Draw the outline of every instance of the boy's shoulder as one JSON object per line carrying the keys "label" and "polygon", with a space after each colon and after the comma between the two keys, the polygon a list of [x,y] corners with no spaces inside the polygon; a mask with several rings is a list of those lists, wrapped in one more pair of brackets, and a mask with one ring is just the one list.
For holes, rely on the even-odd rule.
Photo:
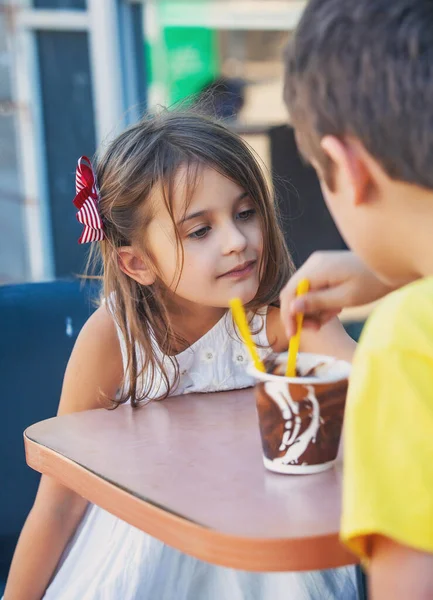
{"label": "boy's shoulder", "polygon": [[391,348],[410,351],[433,356],[433,277],[428,277],[409,284],[390,294],[381,301],[368,320],[361,337],[360,344],[364,349],[385,350]]}

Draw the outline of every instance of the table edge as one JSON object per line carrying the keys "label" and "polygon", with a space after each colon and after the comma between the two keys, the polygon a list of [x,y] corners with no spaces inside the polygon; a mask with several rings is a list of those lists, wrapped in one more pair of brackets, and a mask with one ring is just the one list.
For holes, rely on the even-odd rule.
{"label": "table edge", "polygon": [[309,538],[286,538],[272,539],[234,536],[211,529],[158,507],[129,493],[61,454],[29,438],[24,431],[25,452],[27,464],[35,470],[56,480],[91,502],[132,525],[171,546],[198,559],[214,564],[236,569],[261,572],[282,571],[299,571],[335,568],[358,563],[357,559],[339,542],[338,533]]}

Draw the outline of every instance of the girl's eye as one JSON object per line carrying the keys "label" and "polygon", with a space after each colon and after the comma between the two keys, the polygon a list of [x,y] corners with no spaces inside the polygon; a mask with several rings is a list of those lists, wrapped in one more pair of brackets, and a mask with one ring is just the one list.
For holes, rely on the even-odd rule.
{"label": "girl's eye", "polygon": [[240,220],[247,220],[253,216],[256,212],[256,210],[254,209],[250,209],[248,210],[242,211],[237,214],[237,218]]}
{"label": "girl's eye", "polygon": [[208,226],[206,226],[188,235],[188,238],[193,239],[200,239],[205,237],[210,229],[212,229]]}

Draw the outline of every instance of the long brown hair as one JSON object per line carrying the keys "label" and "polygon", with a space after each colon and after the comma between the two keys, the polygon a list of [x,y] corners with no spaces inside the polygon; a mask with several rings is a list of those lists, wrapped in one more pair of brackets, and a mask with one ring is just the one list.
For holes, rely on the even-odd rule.
{"label": "long brown hair", "polygon": [[[92,245],[92,259],[101,259],[104,297],[124,338],[127,359],[122,390],[114,405],[130,400],[133,407],[148,398],[158,381],[158,373],[162,372],[164,386],[159,398],[167,396],[179,378],[175,352],[180,342],[171,324],[165,302],[166,288],[159,279],[150,286],[141,285],[124,273],[119,266],[118,248],[136,243],[143,245],[146,253],[144,230],[152,218],[150,195],[155,185],[161,186],[165,203],[173,222],[177,237],[179,256],[183,257],[182,246],[173,215],[173,193],[175,179],[180,167],[186,168],[188,175],[187,186],[191,197],[202,167],[211,167],[240,186],[249,194],[261,221],[264,244],[261,269],[262,276],[257,294],[248,307],[253,313],[264,306],[277,303],[280,291],[292,272],[292,264],[278,222],[275,205],[259,164],[247,144],[238,136],[221,124],[192,111],[165,111],[155,116],[145,118],[119,135],[96,160],[96,178],[100,193],[100,210],[106,236],[103,241]],[[155,340],[174,365],[175,381],[171,380],[160,353],[155,352]],[[178,270],[180,275],[182,267],[182,258]]]}

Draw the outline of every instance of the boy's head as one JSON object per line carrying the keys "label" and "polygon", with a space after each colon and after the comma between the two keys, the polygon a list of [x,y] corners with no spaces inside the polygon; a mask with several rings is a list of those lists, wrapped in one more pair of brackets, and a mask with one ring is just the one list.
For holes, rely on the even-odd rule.
{"label": "boy's head", "polygon": [[[397,262],[405,262],[396,247],[398,235],[404,234],[403,219],[406,225],[411,222],[411,204],[433,211],[433,0],[310,0],[286,54],[285,97],[301,151],[318,171],[325,197],[338,225],[350,245],[384,278],[402,281],[410,275],[407,270],[403,273]],[[400,247],[406,241],[399,238]]]}

